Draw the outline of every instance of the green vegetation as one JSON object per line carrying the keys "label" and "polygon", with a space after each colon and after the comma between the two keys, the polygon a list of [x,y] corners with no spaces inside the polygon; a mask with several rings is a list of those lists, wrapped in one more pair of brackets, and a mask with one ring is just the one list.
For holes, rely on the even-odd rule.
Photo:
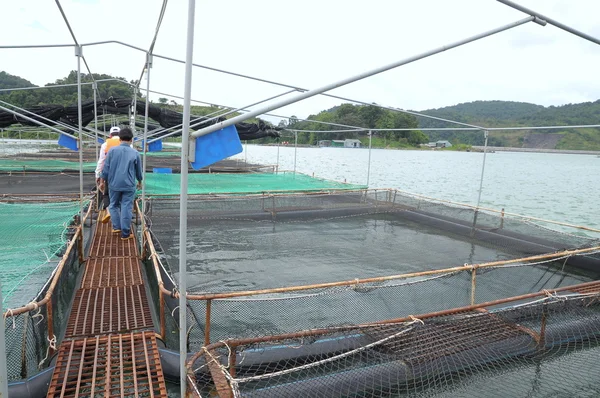
{"label": "green vegetation", "polygon": [[[316,115],[310,115],[308,119],[325,122],[376,129],[395,128],[418,128],[416,118],[411,115],[391,111],[370,105],[366,106],[360,106],[349,104],[342,104],[331,109],[323,111]],[[286,122],[280,123],[280,127],[285,127],[296,130],[308,130],[312,132],[298,132],[298,144],[316,145],[319,140],[359,139],[364,145],[368,145],[368,137],[366,131],[354,133],[344,132],[338,132],[319,133],[319,131],[348,130],[348,128],[333,126],[315,122],[300,121],[294,115]],[[428,137],[420,131],[383,131],[375,133],[372,144],[376,147],[390,147],[394,148],[415,147],[422,143],[428,142]]]}
{"label": "green vegetation", "polygon": [[[0,99],[20,107],[31,107],[50,104],[67,106],[77,103],[77,86],[69,86],[44,89],[0,92]],[[111,96],[116,97],[133,97],[133,90],[129,85],[123,82],[115,81],[98,82],[98,93],[100,98],[105,99]],[[0,88],[31,87],[35,87],[35,85],[28,81],[19,77],[8,74],[4,72],[0,72]],[[67,77],[57,80],[53,83],[46,84],[44,87],[55,85],[72,84],[77,84],[77,71],[71,71]],[[93,98],[92,85],[82,85],[82,98],[89,100]],[[125,80],[124,78],[116,77],[104,74],[92,74],[96,80],[107,79],[116,79]],[[81,81],[85,83],[93,82],[90,75],[81,73]]]}
{"label": "green vegetation", "polygon": [[[599,124],[600,105],[599,101],[546,107],[529,103],[505,101],[478,101],[422,111],[424,114],[486,127],[572,125]],[[457,127],[453,124],[382,109],[374,106],[360,106],[349,104],[343,104],[308,117],[313,120],[374,129]],[[583,150],[600,150],[600,128],[581,129],[498,131],[490,132],[488,142],[490,146],[526,147]],[[373,138],[373,147],[403,148],[414,147],[429,141],[449,140],[455,149],[466,150],[472,145],[484,145],[483,133],[471,131],[429,131],[425,133],[418,131],[402,131],[376,132]],[[20,107],[31,107],[48,104],[73,105],[77,100],[77,86],[0,92],[0,99]],[[352,138],[361,140],[364,145],[368,145],[367,132],[318,133],[322,131],[349,129],[313,122],[300,121],[294,115],[286,121],[280,122],[279,127],[312,131],[298,133],[298,144],[316,145],[319,140],[345,139]],[[98,83],[100,98],[117,97],[131,98],[133,94],[132,88],[123,82],[109,81]],[[0,89],[35,86],[26,79],[0,71]],[[191,114],[202,116],[224,113],[224,109],[214,106],[192,106]],[[158,106],[181,112],[183,107],[175,101],[163,97],[158,99]],[[75,84],[77,80],[76,71],[71,71],[68,76],[46,85]],[[90,100],[93,96],[91,85],[83,85],[82,90],[83,99]],[[93,74],[95,80],[110,79],[125,79],[104,74]],[[91,76],[82,73],[82,82],[92,82]],[[271,137],[256,141],[262,143],[275,142]],[[250,119],[248,123],[256,123],[260,119]],[[234,113],[227,118],[240,114]],[[141,100],[144,95],[138,94]]]}
{"label": "green vegetation", "polygon": [[[441,108],[422,111],[421,113],[438,117],[486,127],[529,126],[576,125],[599,124],[600,100],[593,102],[546,107],[528,103],[504,101],[478,101]],[[523,147],[527,141],[534,147],[545,147],[542,142],[551,142],[550,147],[557,149],[586,150],[600,150],[600,129],[591,128],[587,129],[501,131],[489,133],[489,145],[496,146]],[[448,140],[454,144],[483,145],[484,141],[483,134],[474,132],[446,131],[435,132],[427,131],[431,141]],[[423,128],[440,127],[451,127],[449,123],[418,117],[419,127]]]}

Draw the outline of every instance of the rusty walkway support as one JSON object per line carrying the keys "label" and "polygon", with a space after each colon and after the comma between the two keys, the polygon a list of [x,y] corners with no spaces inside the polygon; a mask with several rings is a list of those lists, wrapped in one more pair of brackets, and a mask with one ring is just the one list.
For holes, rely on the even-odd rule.
{"label": "rusty walkway support", "polygon": [[76,293],[64,338],[58,349],[58,357],[47,396],[52,398],[65,397],[167,397],[167,391],[159,356],[158,347],[141,270],[136,241],[133,239],[122,241],[118,233],[112,233],[110,224],[98,224],[86,263],[81,287]]}

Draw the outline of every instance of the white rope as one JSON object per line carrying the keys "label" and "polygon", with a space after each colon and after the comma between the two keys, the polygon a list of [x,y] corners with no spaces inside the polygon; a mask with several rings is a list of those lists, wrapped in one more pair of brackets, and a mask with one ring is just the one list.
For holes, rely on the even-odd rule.
{"label": "white rope", "polygon": [[48,358],[49,354],[49,350],[52,349],[55,351],[56,351],[56,341],[57,343],[56,337],[57,336],[53,335],[52,339],[47,338],[49,345],[47,349],[46,356],[39,362],[38,367],[39,368],[41,368],[44,363]]}
{"label": "white rope", "polygon": [[12,328],[15,329],[16,329],[16,325],[15,320],[14,313],[12,309],[8,308],[6,311],[6,312],[4,315],[5,325],[6,323],[6,319],[9,313],[10,313],[11,319],[12,317],[13,324]]}
{"label": "white rope", "polygon": [[172,311],[172,317],[174,317],[174,312],[179,309],[179,306],[176,306]]}
{"label": "white rope", "polygon": [[[385,343],[385,342],[395,338],[412,330],[414,328],[410,327],[406,329],[377,341],[364,346],[323,360],[297,367],[267,374],[237,379],[230,379],[237,383],[242,383],[285,375],[286,374],[311,368],[327,363],[332,362],[369,349],[375,346]],[[414,318],[414,320],[406,324],[407,327],[418,322],[423,323],[420,319]],[[230,374],[227,378],[231,378]]]}
{"label": "white rope", "polygon": [[41,308],[39,308],[39,305],[35,302],[30,302],[30,303],[26,305],[30,305],[30,304],[34,307],[32,311],[38,311],[33,315],[31,315],[31,319],[38,318],[39,316],[40,320],[35,323],[35,326],[39,325],[44,319],[44,317],[42,313],[41,312]]}

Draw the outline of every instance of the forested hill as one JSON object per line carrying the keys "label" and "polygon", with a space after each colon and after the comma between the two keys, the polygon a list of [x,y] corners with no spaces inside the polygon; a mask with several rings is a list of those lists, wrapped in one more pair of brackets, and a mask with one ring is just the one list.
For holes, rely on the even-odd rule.
{"label": "forested hill", "polygon": [[[423,111],[419,113],[486,127],[576,125],[600,124],[600,100],[593,102],[546,107],[529,103],[505,101],[478,101]],[[341,129],[331,123],[377,129],[456,127],[452,124],[383,109],[373,106],[360,106],[348,104],[343,104],[307,117],[330,124],[300,121],[294,115],[287,121],[281,121],[279,126],[307,132],[298,133],[298,143],[315,145],[318,140],[356,138],[368,142],[365,133],[314,133],[320,131]],[[584,150],[600,150],[600,128],[490,132],[489,145],[494,146]],[[484,140],[482,132],[466,131],[380,131],[373,138],[373,145],[388,147],[416,147],[427,141],[449,140],[452,144],[483,145]],[[77,90],[75,86],[45,88],[52,85],[74,84],[78,81],[76,71],[72,71],[65,77],[36,90],[8,91],[0,92],[0,100],[25,108],[46,104],[71,105],[77,102]],[[126,79],[103,74],[94,74],[95,79],[119,79],[101,82],[98,87],[100,98],[119,97],[132,98],[133,89],[121,81]],[[36,86],[26,79],[0,71],[0,89]],[[211,107],[194,107],[193,114],[202,115],[214,112]],[[90,100],[93,96],[91,85],[82,86],[82,97]],[[180,111],[178,104],[167,104],[167,98],[159,98],[159,106],[168,106]],[[82,73],[82,82],[92,82],[91,76]]]}
{"label": "forested hill", "polygon": [[[60,85],[71,84],[71,86],[17,91],[0,92],[0,99],[20,107],[30,108],[35,106],[48,104],[69,106],[77,102],[77,87],[72,85],[77,83],[77,72],[72,70],[66,78],[58,79],[53,83],[47,84],[44,87],[55,85]],[[118,97],[132,97],[133,92],[130,86],[117,80],[106,81],[98,85],[98,93],[101,98],[107,98],[111,96]],[[36,85],[25,79],[0,71],[0,89],[9,88],[35,87]],[[85,99],[92,99],[93,93],[91,84],[86,84],[82,86],[82,97]],[[124,78],[116,77],[104,74],[92,74],[96,80],[107,79],[114,79],[125,80]],[[82,83],[88,83],[92,82],[91,76],[82,73]]]}
{"label": "forested hill", "polygon": [[9,74],[3,71],[0,71],[0,89],[27,87],[35,86],[34,84],[27,80],[20,77]]}
{"label": "forested hill", "polygon": [[[486,127],[529,126],[575,125],[600,124],[600,100],[593,102],[546,107],[529,103],[505,101],[478,101],[441,108],[421,111],[421,113],[438,117]],[[490,133],[490,145],[520,147],[526,146],[535,147],[543,147],[559,149],[600,150],[600,129],[538,130]],[[426,131],[432,142],[441,139],[447,139],[454,143],[474,144],[478,145],[483,142],[482,135],[466,132],[436,132]],[[431,119],[418,117],[419,128],[444,127],[455,127],[449,124]],[[545,145],[539,143],[544,141]]]}

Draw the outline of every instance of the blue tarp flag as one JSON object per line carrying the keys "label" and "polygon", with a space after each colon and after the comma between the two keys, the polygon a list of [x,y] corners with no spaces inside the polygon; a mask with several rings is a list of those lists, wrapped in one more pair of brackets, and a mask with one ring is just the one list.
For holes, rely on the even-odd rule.
{"label": "blue tarp flag", "polygon": [[243,150],[235,124],[227,127],[204,136],[196,138],[195,157],[195,161],[191,163],[192,167],[197,170],[239,153]]}

